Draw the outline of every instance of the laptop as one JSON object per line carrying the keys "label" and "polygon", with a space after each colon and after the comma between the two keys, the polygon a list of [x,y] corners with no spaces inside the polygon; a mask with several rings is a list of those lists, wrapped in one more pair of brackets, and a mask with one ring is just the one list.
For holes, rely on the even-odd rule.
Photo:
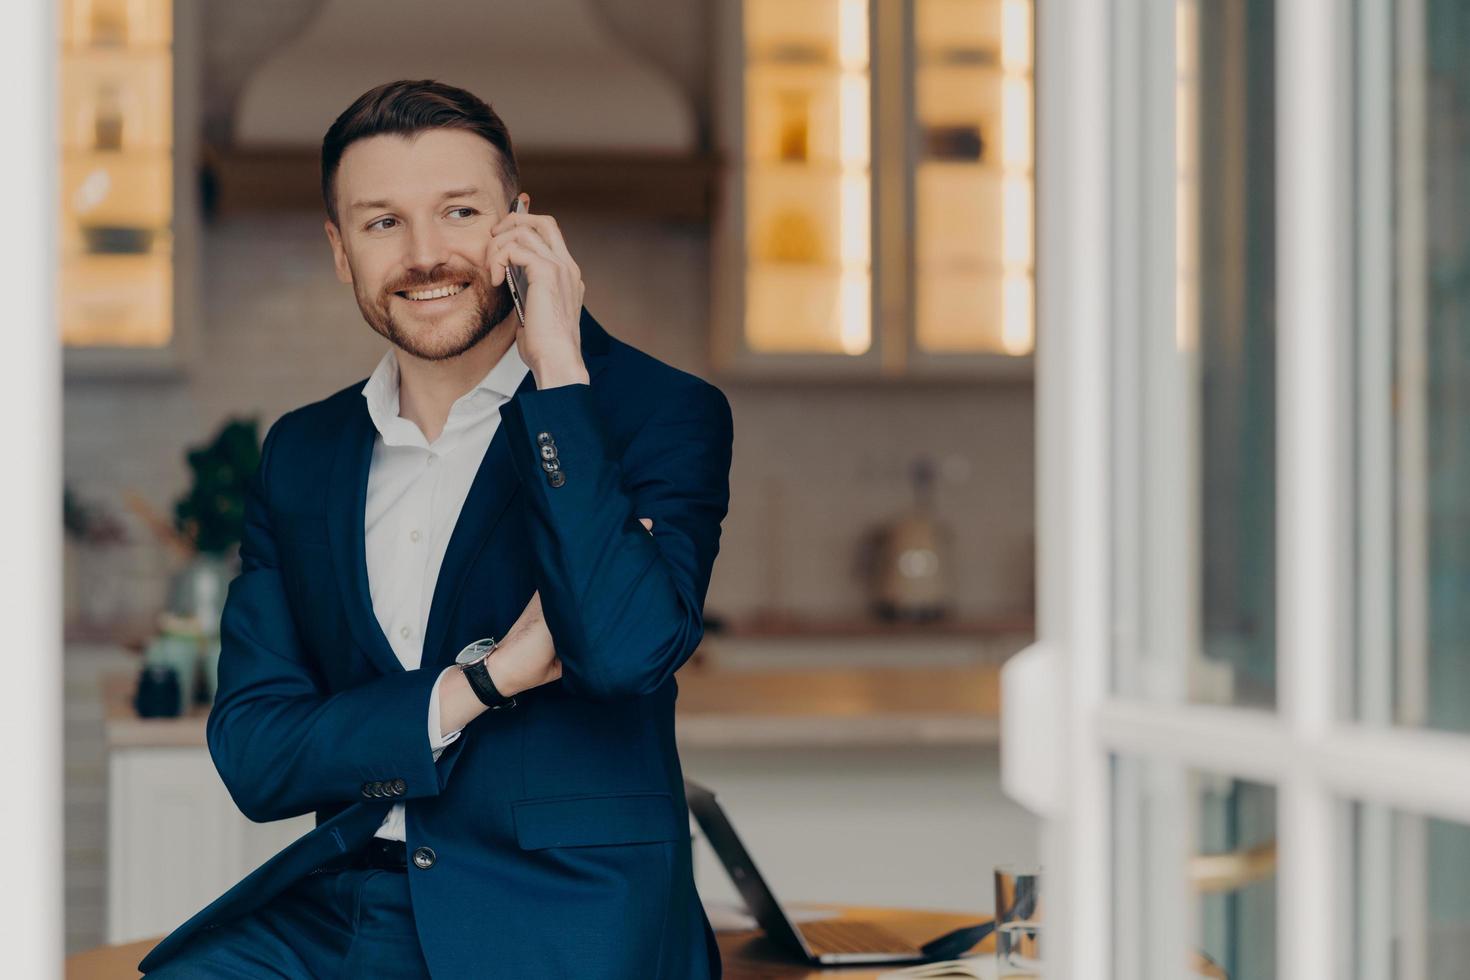
{"label": "laptop", "polygon": [[755,919],[769,938],[814,965],[916,963],[931,960],[934,954],[874,923],[844,919],[824,920],[796,923],[791,920],[759,871],[711,790],[686,778],[685,787],[689,808]]}

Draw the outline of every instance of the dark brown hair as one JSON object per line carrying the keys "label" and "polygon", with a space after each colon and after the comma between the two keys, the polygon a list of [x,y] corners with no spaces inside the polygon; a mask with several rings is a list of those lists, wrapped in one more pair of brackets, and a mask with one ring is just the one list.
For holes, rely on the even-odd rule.
{"label": "dark brown hair", "polygon": [[518,170],[508,130],[491,106],[468,91],[432,80],[401,80],[382,84],[364,93],[333,122],[323,139],[321,159],[321,188],[327,214],[334,223],[339,223],[335,198],[336,176],[342,154],[352,142],[376,135],[393,134],[408,136],[432,128],[462,129],[480,135],[497,150],[502,180],[509,198],[518,192]]}

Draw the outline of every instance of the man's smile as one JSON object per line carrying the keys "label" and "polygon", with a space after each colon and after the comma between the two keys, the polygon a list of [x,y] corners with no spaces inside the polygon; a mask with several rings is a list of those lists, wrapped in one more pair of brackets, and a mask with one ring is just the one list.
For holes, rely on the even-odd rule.
{"label": "man's smile", "polygon": [[394,295],[418,303],[430,302],[454,297],[467,288],[469,284],[465,281],[427,288],[395,291]]}

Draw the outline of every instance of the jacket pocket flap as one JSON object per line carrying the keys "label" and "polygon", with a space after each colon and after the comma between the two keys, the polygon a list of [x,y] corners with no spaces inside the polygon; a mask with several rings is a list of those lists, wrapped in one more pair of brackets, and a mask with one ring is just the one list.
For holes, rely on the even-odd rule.
{"label": "jacket pocket flap", "polygon": [[681,836],[673,800],[668,792],[610,794],[523,800],[512,803],[517,839],[522,849],[674,841]]}

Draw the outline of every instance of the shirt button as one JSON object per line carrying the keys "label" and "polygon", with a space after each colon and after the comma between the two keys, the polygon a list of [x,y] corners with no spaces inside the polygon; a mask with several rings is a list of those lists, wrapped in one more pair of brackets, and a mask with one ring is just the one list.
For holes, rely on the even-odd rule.
{"label": "shirt button", "polygon": [[417,542],[420,538],[420,533],[418,529],[413,529],[410,533],[410,537],[412,541]]}
{"label": "shirt button", "polygon": [[400,631],[400,635],[404,638],[408,638],[411,632],[410,628],[407,626],[403,626]]}

